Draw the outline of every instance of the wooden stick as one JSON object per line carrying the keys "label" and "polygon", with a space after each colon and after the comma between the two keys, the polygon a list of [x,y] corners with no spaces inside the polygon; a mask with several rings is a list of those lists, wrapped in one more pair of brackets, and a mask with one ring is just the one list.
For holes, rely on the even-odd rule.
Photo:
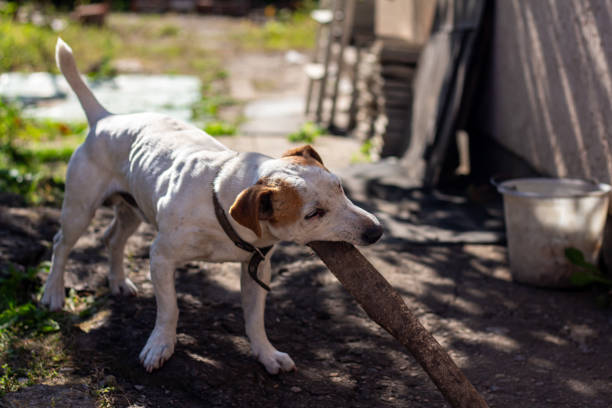
{"label": "wooden stick", "polygon": [[343,242],[329,242],[317,241],[308,244],[318,255],[342,284],[364,309],[368,316],[404,345],[421,365],[452,407],[471,408],[481,408],[488,407],[486,402],[432,335],[422,326],[416,317],[409,309],[401,297],[388,282],[353,245]]}

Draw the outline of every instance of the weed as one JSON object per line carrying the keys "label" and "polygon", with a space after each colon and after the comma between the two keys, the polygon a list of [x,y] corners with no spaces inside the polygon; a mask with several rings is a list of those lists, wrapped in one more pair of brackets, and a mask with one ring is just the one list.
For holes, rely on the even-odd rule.
{"label": "weed", "polygon": [[607,286],[612,286],[612,280],[605,278],[597,266],[587,261],[586,260],[583,253],[577,248],[570,247],[565,249],[565,257],[573,264],[581,268],[580,270],[574,271],[570,277],[571,284],[578,287],[583,287],[594,283],[603,284]]}
{"label": "weed", "polygon": [[214,121],[206,123],[204,128],[205,132],[212,136],[224,136],[235,135],[237,130],[235,126],[231,124],[221,121]]}
{"label": "weed", "polygon": [[112,64],[112,54],[105,54],[99,62],[92,66],[91,66],[87,75],[89,79],[96,81],[97,80],[101,80],[111,78],[117,75],[117,71]]}
{"label": "weed", "polygon": [[[0,362],[2,366],[2,374],[0,378],[0,395],[32,384],[39,378],[48,378],[56,375],[55,366],[65,358],[58,343],[60,326],[58,321],[62,316],[37,306],[37,299],[42,288],[38,275],[49,268],[49,263],[43,263],[39,267],[21,269],[12,265],[0,269]],[[40,340],[31,341],[35,338]]]}
{"label": "weed", "polygon": [[192,107],[192,121],[197,121],[202,119],[216,117],[222,102],[219,98],[209,98],[203,97],[199,102],[195,103]]}
{"label": "weed", "polygon": [[314,123],[312,122],[305,122],[297,132],[292,133],[288,135],[288,140],[292,142],[308,143],[310,144],[315,142],[316,138],[323,134],[324,134],[324,130]]}
{"label": "weed", "polygon": [[[202,124],[205,132],[212,136],[220,136],[235,135],[237,131],[237,123],[229,123],[219,119],[219,111],[221,108],[231,106],[237,103],[236,101],[231,98],[220,95],[218,96],[204,97],[197,103],[192,106],[192,120],[196,123]],[[204,86],[203,93],[206,93],[206,88]]]}
{"label": "weed", "polygon": [[26,334],[42,334],[54,332],[59,330],[59,325],[54,318],[54,314],[37,306],[34,294],[41,285],[37,276],[41,269],[48,269],[48,264],[44,263],[37,268],[28,268],[23,270],[11,265],[0,272],[0,331],[11,331]]}
{"label": "weed", "polygon": [[18,3],[16,2],[5,2],[7,1],[0,3],[0,16],[10,18],[12,19],[16,14],[18,10]]}
{"label": "weed", "polygon": [[115,390],[115,387],[111,386],[103,387],[96,389],[95,394],[97,398],[97,406],[100,408],[111,408],[115,406],[114,401],[114,397],[113,399],[112,395]]}
{"label": "weed", "polygon": [[[0,14],[0,62],[0,72],[11,71],[40,71],[57,72],[54,56],[54,49],[58,34],[48,27],[40,27],[30,24],[19,23]],[[106,28],[85,27],[78,24],[68,23],[67,27],[61,33],[62,37],[73,46],[74,51],[80,56],[79,62],[87,67],[94,65],[108,55],[114,55],[120,37]],[[87,37],[87,42],[81,40]]]}
{"label": "weed", "polygon": [[62,198],[64,186],[63,170],[74,149],[83,139],[83,135],[86,128],[86,124],[70,124],[45,120],[35,120],[22,117],[21,112],[17,105],[6,102],[0,98],[0,191],[22,195],[29,204],[59,204]]}
{"label": "weed", "polygon": [[9,103],[0,98],[0,153],[1,153],[11,156],[15,154],[15,141],[18,131],[23,128],[24,124],[20,116],[20,112],[17,106]]}
{"label": "weed", "polygon": [[371,158],[373,146],[372,141],[369,139],[364,141],[360,147],[359,151],[354,153],[351,157],[350,161],[352,164],[361,163],[368,163],[372,161],[372,156]]}
{"label": "weed", "polygon": [[158,33],[159,37],[173,37],[179,34],[180,30],[179,27],[176,26],[172,24],[165,24],[159,29]]}
{"label": "weed", "polygon": [[6,394],[4,393],[16,391],[19,387],[19,383],[10,366],[6,363],[1,366],[2,370],[2,375],[0,378],[0,396]]}

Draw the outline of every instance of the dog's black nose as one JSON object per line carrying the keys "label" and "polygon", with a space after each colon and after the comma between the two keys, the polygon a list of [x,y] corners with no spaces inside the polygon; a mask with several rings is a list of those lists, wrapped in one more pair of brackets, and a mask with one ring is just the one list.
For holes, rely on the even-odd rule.
{"label": "dog's black nose", "polygon": [[372,226],[367,228],[363,233],[362,235],[362,239],[365,243],[369,244],[373,244],[379,240],[383,233],[383,228],[379,225],[375,225],[377,226]]}

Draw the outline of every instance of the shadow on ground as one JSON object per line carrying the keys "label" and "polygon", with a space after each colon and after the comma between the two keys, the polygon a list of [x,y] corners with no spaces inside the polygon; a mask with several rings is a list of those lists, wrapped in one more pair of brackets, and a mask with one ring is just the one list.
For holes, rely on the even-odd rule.
{"label": "shadow on ground", "polygon": [[[369,319],[309,249],[290,244],[281,244],[273,257],[273,285],[267,304],[266,323],[271,341],[279,350],[290,353],[299,370],[273,377],[252,358],[245,335],[239,293],[239,265],[231,264],[190,263],[177,272],[180,314],[176,352],[161,370],[147,375],[137,358],[154,324],[155,308],[151,284],[147,281],[148,263],[147,249],[153,232],[143,227],[128,245],[127,268],[140,290],[138,297],[110,299],[105,306],[110,312],[102,325],[85,333],[75,330],[64,339],[72,378],[115,378],[114,404],[118,406],[185,407],[215,406],[286,407],[390,406],[446,407],[441,395],[411,356],[390,336]],[[346,184],[354,199],[380,214],[388,231],[385,240],[362,251],[401,294],[409,306],[448,351],[492,407],[536,406],[541,407],[607,407],[612,399],[612,382],[608,367],[612,366],[612,320],[609,309],[599,309],[593,299],[599,290],[554,291],[513,284],[507,264],[499,202],[476,204],[473,198],[453,192],[432,191],[380,178],[359,184],[355,176]],[[68,268],[72,286],[91,291],[104,283],[106,271],[105,254],[98,242],[112,215],[108,210],[99,211],[84,240],[79,243]]]}

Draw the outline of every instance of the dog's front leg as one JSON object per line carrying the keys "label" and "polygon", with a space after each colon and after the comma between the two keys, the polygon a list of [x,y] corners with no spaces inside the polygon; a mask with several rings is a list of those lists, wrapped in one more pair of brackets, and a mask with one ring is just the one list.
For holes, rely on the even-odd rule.
{"label": "dog's front leg", "polygon": [[[276,374],[280,371],[291,371],[295,369],[295,364],[288,354],[276,350],[269,341],[265,330],[264,321],[265,300],[267,292],[254,281],[248,273],[248,263],[242,263],[241,284],[242,305],[244,314],[246,332],[251,344],[251,348],[258,361],[262,363],[270,374]],[[264,283],[269,284],[271,273],[270,262],[271,252],[259,266],[258,276]]]}
{"label": "dog's front leg", "polygon": [[175,289],[174,276],[176,262],[169,256],[170,250],[166,251],[157,239],[150,250],[150,259],[151,277],[154,287],[157,309],[155,327],[140,355],[140,360],[148,372],[158,368],[173,354],[176,341],[176,330],[179,314]]}

